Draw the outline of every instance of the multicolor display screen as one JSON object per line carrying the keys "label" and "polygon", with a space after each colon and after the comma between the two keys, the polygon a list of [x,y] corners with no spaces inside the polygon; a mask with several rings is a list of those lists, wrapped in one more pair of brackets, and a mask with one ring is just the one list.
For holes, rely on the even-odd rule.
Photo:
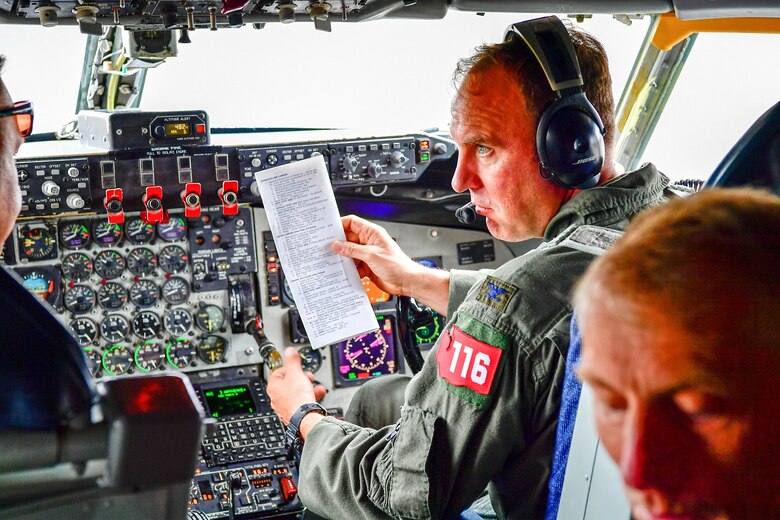
{"label": "multicolor display screen", "polygon": [[236,415],[254,413],[256,409],[249,387],[246,385],[235,385],[222,387],[202,389],[202,390],[209,412],[213,418],[219,418]]}
{"label": "multicolor display screen", "polygon": [[377,315],[379,330],[374,331],[355,337],[332,346],[333,352],[335,377],[334,382],[336,386],[347,386],[361,383],[366,380],[383,375],[397,373],[400,367],[396,353],[394,333],[395,321],[394,316],[386,315]]}
{"label": "multicolor display screen", "polygon": [[165,136],[186,136],[191,135],[191,128],[190,123],[180,122],[175,123],[165,123]]}

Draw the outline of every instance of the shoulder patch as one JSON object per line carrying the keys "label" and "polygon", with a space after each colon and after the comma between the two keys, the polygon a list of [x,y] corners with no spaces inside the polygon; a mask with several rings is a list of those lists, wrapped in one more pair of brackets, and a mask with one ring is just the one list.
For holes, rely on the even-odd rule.
{"label": "shoulder patch", "polygon": [[569,247],[596,255],[601,255],[613,245],[623,235],[622,231],[591,225],[584,225],[579,227],[560,244]]}
{"label": "shoulder patch", "polygon": [[489,395],[496,374],[498,370],[503,353],[503,349],[485,343],[463,332],[454,324],[451,329],[443,334],[436,356],[439,377],[455,387],[465,387],[483,396]]}
{"label": "shoulder patch", "polygon": [[478,291],[476,299],[481,302],[490,306],[501,312],[503,312],[511,300],[519,288],[509,283],[498,279],[488,275],[480,287]]}

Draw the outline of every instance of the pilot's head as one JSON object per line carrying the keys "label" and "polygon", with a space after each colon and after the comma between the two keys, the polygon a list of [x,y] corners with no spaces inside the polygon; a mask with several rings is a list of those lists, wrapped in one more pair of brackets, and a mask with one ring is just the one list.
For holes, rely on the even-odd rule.
{"label": "pilot's head", "polygon": [[[15,116],[0,117],[0,245],[9,235],[20,209],[21,197],[14,160],[14,156],[23,142]],[[0,76],[0,114],[13,108],[14,104]],[[0,55],[0,74],[6,58]]]}
{"label": "pilot's head", "polygon": [[[458,166],[452,181],[453,188],[459,192],[470,190],[476,211],[486,217],[490,232],[498,238],[514,241],[543,236],[548,223],[564,202],[573,196],[576,190],[567,190],[541,178],[539,172],[540,161],[536,149],[536,129],[542,113],[556,98],[538,62],[526,44],[516,37],[512,41],[478,47],[473,56],[460,61],[454,75],[457,93],[452,103],[451,133],[459,147]],[[587,96],[601,116],[606,129],[606,154],[601,181],[605,181],[614,176],[612,162],[615,134],[614,102],[607,58],[603,47],[594,37],[579,29],[568,28],[579,61]]]}
{"label": "pilot's head", "polygon": [[780,518],[780,384],[780,198],[756,190],[710,190],[641,213],[614,247],[592,265],[576,289],[575,303],[583,334],[583,350],[579,376],[595,390],[597,429],[605,446],[621,470],[636,520],[663,518],[729,519]]}

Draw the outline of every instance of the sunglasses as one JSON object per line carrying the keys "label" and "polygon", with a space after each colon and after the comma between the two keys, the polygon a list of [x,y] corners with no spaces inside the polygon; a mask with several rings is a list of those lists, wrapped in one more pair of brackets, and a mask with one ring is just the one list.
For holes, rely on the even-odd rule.
{"label": "sunglasses", "polygon": [[5,117],[12,116],[14,117],[19,131],[22,137],[28,137],[32,132],[34,115],[32,101],[18,101],[20,102],[15,102],[12,108],[4,110],[0,110],[0,117]]}

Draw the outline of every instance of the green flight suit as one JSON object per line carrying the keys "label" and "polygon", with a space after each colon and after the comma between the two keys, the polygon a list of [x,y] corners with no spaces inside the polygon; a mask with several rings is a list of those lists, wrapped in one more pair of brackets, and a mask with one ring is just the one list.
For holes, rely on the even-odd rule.
{"label": "green flight suit", "polygon": [[299,491],[302,502],[314,512],[327,518],[351,520],[381,518],[456,518],[488,485],[495,510],[500,518],[544,518],[551,465],[572,310],[568,300],[572,286],[595,256],[564,244],[576,229],[585,224],[623,230],[633,215],[671,195],[669,180],[649,164],[640,169],[583,192],[566,203],[547,226],[544,244],[492,271],[452,271],[446,332],[431,352],[421,372],[409,382],[399,422],[374,431],[329,417],[318,423],[307,435],[300,464]]}

